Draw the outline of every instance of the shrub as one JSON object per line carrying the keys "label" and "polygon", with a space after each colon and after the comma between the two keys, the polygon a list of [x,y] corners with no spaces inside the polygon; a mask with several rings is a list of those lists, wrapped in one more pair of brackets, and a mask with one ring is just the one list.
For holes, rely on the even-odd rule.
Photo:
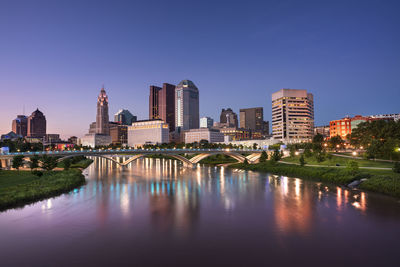
{"label": "shrub", "polygon": [[400,173],[400,162],[395,162],[394,166],[393,167],[393,172],[398,173]]}
{"label": "shrub", "polygon": [[64,168],[64,170],[69,170],[70,166],[71,166],[71,162],[70,158],[65,158],[67,159],[63,160]]}
{"label": "shrub", "polygon": [[301,155],[300,159],[299,157],[300,166],[304,166],[306,163],[304,157],[304,155]]}
{"label": "shrub", "polygon": [[357,173],[359,170],[359,166],[357,161],[349,161],[347,164],[347,165],[346,169],[353,175],[357,174]]}
{"label": "shrub", "polygon": [[33,174],[39,177],[43,176],[43,172],[42,171],[34,170],[33,169],[32,174]]}
{"label": "shrub", "polygon": [[259,161],[260,162],[266,162],[268,158],[268,153],[267,155],[266,151],[263,151],[261,154]]}

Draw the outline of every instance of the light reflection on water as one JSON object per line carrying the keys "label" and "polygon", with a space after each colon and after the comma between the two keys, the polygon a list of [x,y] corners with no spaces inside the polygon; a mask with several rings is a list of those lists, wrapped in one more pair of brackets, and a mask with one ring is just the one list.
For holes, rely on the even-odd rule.
{"label": "light reflection on water", "polygon": [[[389,246],[384,257],[390,264],[392,250],[399,234],[400,210],[396,200],[339,187],[288,177],[215,167],[198,166],[194,169],[183,168],[178,161],[163,159],[143,159],[135,161],[127,168],[119,168],[105,159],[94,158],[95,162],[84,172],[88,180],[87,185],[59,197],[39,202],[21,209],[12,210],[0,214],[0,236],[12,242],[0,243],[0,257],[11,266],[17,258],[23,264],[30,261],[43,263],[51,251],[55,261],[72,262],[64,253],[65,245],[78,258],[87,264],[106,265],[105,254],[96,254],[95,259],[86,255],[106,247],[113,255],[119,255],[115,262],[123,262],[133,253],[137,261],[144,263],[149,260],[144,256],[156,249],[165,259],[173,256],[177,248],[185,255],[193,255],[196,249],[204,253],[204,264],[208,263],[208,256],[215,260],[214,250],[219,250],[221,259],[234,264],[243,261],[247,263],[274,262],[289,264],[292,259],[285,257],[288,253],[307,262],[314,257],[323,259],[333,253],[346,253],[350,250],[364,254],[362,260],[358,256],[346,258],[346,263],[362,263],[366,266],[374,264],[368,253],[380,249],[376,240],[383,238]],[[23,250],[26,261],[17,257],[16,252]],[[152,258],[153,264],[162,264],[162,259]],[[251,259],[246,258],[244,251],[252,251]],[[38,240],[42,241],[40,247],[33,246]],[[226,252],[230,255],[228,261],[224,256]],[[142,252],[135,255],[135,248]],[[363,243],[358,242],[361,235]]]}

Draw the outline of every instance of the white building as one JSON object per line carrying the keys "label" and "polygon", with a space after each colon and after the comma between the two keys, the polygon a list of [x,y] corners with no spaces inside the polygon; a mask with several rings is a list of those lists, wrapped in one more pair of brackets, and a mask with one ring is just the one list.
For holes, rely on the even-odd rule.
{"label": "white building", "polygon": [[396,121],[400,120],[400,114],[377,114],[379,115],[375,115],[367,116],[371,118],[382,119],[394,119],[392,120]]}
{"label": "white building", "polygon": [[79,139],[79,144],[83,146],[86,146],[94,148],[100,146],[107,146],[111,144],[112,140],[111,141],[111,136],[107,135],[99,134],[86,134],[85,136]]}
{"label": "white building", "polygon": [[153,120],[145,120],[133,122],[131,126],[128,126],[128,146],[135,147],[142,146],[146,144],[160,144],[169,142],[169,125],[162,120],[158,119]]}
{"label": "white building", "polygon": [[188,143],[199,142],[202,140],[206,140],[210,143],[223,142],[224,140],[224,134],[219,131],[215,129],[204,128],[201,128],[197,129],[191,129],[187,131],[186,130],[184,134],[185,136],[185,143]]}
{"label": "white building", "polygon": [[211,128],[213,126],[214,120],[212,118],[208,117],[204,117],[200,118],[200,128]]}
{"label": "white building", "polygon": [[254,144],[257,144],[257,147],[260,148],[264,149],[268,149],[269,146],[279,143],[280,141],[276,139],[271,138],[267,139],[259,140],[247,140],[233,141],[226,138],[227,139],[223,142],[226,144],[238,145],[242,145],[245,147],[253,147]]}
{"label": "white building", "polygon": [[313,95],[305,90],[293,89],[282,89],[272,94],[272,128],[273,138],[278,139],[286,143],[307,141],[312,140],[314,128],[314,106]]}

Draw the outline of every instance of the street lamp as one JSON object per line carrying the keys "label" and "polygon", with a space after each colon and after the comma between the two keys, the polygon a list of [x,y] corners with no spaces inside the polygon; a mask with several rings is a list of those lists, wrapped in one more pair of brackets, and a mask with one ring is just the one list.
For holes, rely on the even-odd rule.
{"label": "street lamp", "polygon": [[355,151],[353,151],[352,154],[353,156],[357,156],[357,152]]}

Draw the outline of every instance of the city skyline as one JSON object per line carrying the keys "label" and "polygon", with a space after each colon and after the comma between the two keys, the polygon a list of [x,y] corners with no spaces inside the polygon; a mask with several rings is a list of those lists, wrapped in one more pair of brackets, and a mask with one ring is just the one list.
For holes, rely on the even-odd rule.
{"label": "city skyline", "polygon": [[[4,2],[0,5],[0,32],[6,41],[0,43],[2,62],[0,66],[0,94],[8,98],[1,105],[0,129],[2,133],[11,131],[11,121],[25,109],[25,115],[39,108],[46,116],[49,133],[61,133],[64,138],[74,135],[81,136],[86,133],[88,123],[92,122],[97,110],[93,107],[93,99],[102,83],[107,87],[110,100],[110,114],[115,114],[120,108],[128,109],[140,119],[147,119],[148,107],[148,89],[150,85],[166,83],[176,84],[183,79],[190,79],[201,89],[200,100],[200,117],[209,116],[217,122],[221,108],[230,107],[238,114],[241,108],[264,107],[264,120],[271,121],[271,94],[282,88],[296,88],[305,89],[315,95],[315,125],[328,125],[329,121],[346,116],[398,113],[397,100],[400,96],[398,75],[400,54],[396,48],[400,43],[398,28],[400,21],[396,13],[398,3],[389,1],[387,5],[378,5],[372,1],[365,1],[361,4],[351,4],[339,0],[328,6],[303,0],[301,4],[293,1],[257,3],[243,7],[232,2],[227,9],[220,3],[209,11],[207,3],[184,5],[174,2],[167,5],[161,2],[156,5],[142,3],[137,5],[126,3],[115,5],[104,3],[93,7],[88,3],[83,3],[78,7],[69,3],[47,4],[46,10],[27,2],[18,3]],[[156,16],[171,12],[180,15],[179,19],[173,17],[163,25],[144,19],[149,12]],[[159,43],[148,44],[150,38],[159,38]],[[180,36],[184,36],[182,45],[176,45]],[[205,22],[199,19],[205,15],[210,19]],[[184,11],[188,9],[196,10],[194,14]],[[99,22],[99,16],[110,18]],[[185,24],[180,21],[190,21]],[[192,20],[193,15],[198,19]]]}

